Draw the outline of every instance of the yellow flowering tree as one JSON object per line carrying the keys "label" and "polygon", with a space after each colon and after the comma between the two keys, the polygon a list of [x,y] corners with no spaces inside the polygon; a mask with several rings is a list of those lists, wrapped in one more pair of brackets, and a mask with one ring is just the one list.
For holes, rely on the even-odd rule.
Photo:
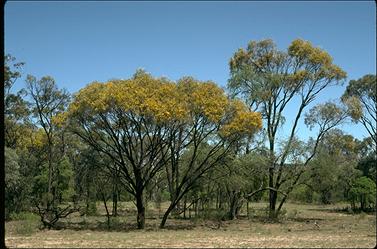
{"label": "yellow flowering tree", "polygon": [[168,146],[170,152],[169,157],[169,163],[165,164],[167,178],[170,195],[170,204],[164,214],[159,227],[163,228],[169,215],[178,205],[181,199],[194,187],[196,182],[207,172],[218,164],[230,151],[231,146],[242,137],[251,135],[261,128],[262,124],[260,113],[249,111],[243,102],[236,100],[232,100],[228,99],[223,90],[212,82],[201,82],[190,77],[186,77],[179,80],[177,84],[179,94],[186,104],[186,118],[180,121],[177,129],[171,130]]}
{"label": "yellow flowering tree", "polygon": [[[75,96],[65,117],[69,123],[70,129],[92,147],[110,158],[121,169],[125,189],[135,197],[137,210],[137,225],[139,229],[143,229],[145,224],[145,209],[143,201],[144,190],[153,178],[162,168],[175,160],[182,150],[192,143],[196,146],[209,139],[216,144],[210,156],[217,152],[221,146],[236,137],[236,133],[243,133],[252,132],[261,127],[261,120],[258,114],[251,115],[237,114],[224,92],[212,82],[200,82],[190,78],[185,78],[176,83],[164,78],[155,78],[142,71],[137,71],[131,80],[115,80],[104,83],[95,82],[80,90]],[[250,122],[245,128],[238,127],[234,122],[235,118],[243,119],[241,126],[245,124],[248,117]]]}

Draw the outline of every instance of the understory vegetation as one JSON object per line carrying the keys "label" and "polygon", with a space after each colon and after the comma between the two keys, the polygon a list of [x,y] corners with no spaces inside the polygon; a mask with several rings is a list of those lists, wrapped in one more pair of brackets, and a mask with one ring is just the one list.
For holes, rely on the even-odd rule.
{"label": "understory vegetation", "polygon": [[[81,216],[76,213],[66,218],[61,219],[58,230],[38,230],[38,221],[28,220],[28,229],[23,228],[26,220],[21,221],[17,219],[6,223],[6,246],[11,247],[66,247],[84,247],[88,248],[105,247],[155,247],[209,247],[270,247],[274,248],[281,247],[293,248],[316,247],[363,248],[372,248],[376,243],[376,220],[374,215],[363,213],[352,213],[351,208],[347,209],[348,204],[337,204],[323,205],[287,203],[279,222],[268,222],[268,202],[261,202],[250,204],[248,217],[246,207],[242,207],[238,220],[222,220],[214,215],[217,211],[210,215],[204,210],[199,210],[196,217],[193,209],[191,212],[191,218],[171,217],[165,229],[159,229],[159,221],[162,217],[154,202],[148,204],[145,228],[144,232],[138,230],[133,218],[137,211],[135,205],[131,202],[119,202],[119,215],[111,219],[110,228],[107,227],[106,211],[102,203],[98,202],[96,215]],[[169,203],[164,201],[161,208],[167,208]]]}

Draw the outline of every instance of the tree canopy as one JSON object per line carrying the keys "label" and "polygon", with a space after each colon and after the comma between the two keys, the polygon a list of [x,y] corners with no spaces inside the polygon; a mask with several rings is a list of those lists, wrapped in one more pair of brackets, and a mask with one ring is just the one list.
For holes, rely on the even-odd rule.
{"label": "tree canopy", "polygon": [[[229,64],[231,77],[227,86],[234,96],[238,96],[244,99],[250,109],[260,111],[262,116],[266,123],[266,129],[269,142],[269,158],[270,162],[269,177],[270,201],[270,216],[274,218],[281,207],[275,211],[278,190],[282,183],[286,181],[282,176],[284,165],[292,149],[298,123],[303,114],[303,110],[314,101],[318,94],[329,86],[341,83],[346,77],[346,73],[338,66],[334,64],[330,55],[322,49],[315,47],[308,41],[297,39],[292,42],[286,51],[279,51],[273,41],[268,39],[260,41],[250,41],[246,49],[240,48],[230,60]],[[297,101],[296,112],[289,111],[294,123],[290,128],[288,140],[277,154],[277,132],[285,120],[284,113],[289,102]],[[317,137],[317,140],[321,139],[324,132],[333,127],[323,128],[330,123],[338,124],[341,120],[329,122],[335,116],[333,112],[339,112],[335,105],[327,105],[311,111],[321,113],[321,121],[312,115],[313,119],[307,118],[307,122],[319,124],[323,127]]]}
{"label": "tree canopy", "polygon": [[349,114],[355,122],[361,122],[373,140],[376,147],[377,141],[377,133],[376,129],[377,117],[377,82],[376,75],[368,74],[357,80],[351,80],[348,85],[341,99],[348,106]]}
{"label": "tree canopy", "polygon": [[142,202],[143,191],[150,181],[172,156],[168,148],[173,135],[180,131],[184,139],[180,142],[186,144],[188,140],[198,142],[206,140],[217,141],[231,141],[245,134],[252,134],[262,127],[260,113],[249,111],[240,101],[228,99],[222,89],[212,82],[203,82],[187,77],[176,83],[164,78],[154,78],[145,72],[137,71],[132,79],[111,81],[104,83],[95,82],[80,90],[74,97],[64,118],[68,118],[71,130],[100,152],[110,157],[120,168],[124,177],[126,189],[136,197],[138,205],[138,227],[143,228],[144,208]]}

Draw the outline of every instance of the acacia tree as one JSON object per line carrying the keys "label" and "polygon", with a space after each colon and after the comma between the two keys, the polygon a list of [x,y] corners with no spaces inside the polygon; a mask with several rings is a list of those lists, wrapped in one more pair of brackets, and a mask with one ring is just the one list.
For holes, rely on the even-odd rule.
{"label": "acacia tree", "polygon": [[[277,217],[276,206],[278,192],[283,180],[282,175],[284,166],[291,150],[298,124],[306,107],[314,101],[319,93],[329,86],[337,84],[346,78],[346,73],[332,62],[332,58],[326,51],[315,47],[308,41],[297,39],[292,42],[286,52],[277,50],[272,40],[264,40],[259,42],[251,41],[246,50],[242,48],[238,50],[230,60],[230,69],[231,77],[228,86],[232,93],[245,99],[251,109],[260,111],[265,122],[269,148],[269,214],[271,218]],[[286,145],[278,149],[277,138],[278,128],[285,122],[284,114],[289,103],[294,103],[297,107],[296,114],[290,109],[290,113],[294,118]]]}
{"label": "acacia tree", "polygon": [[[184,149],[193,144],[194,156],[183,177],[187,181],[193,181],[206,171],[208,159],[219,151],[225,141],[212,135],[221,129],[224,137],[229,137],[237,128],[239,133],[256,127],[255,123],[250,122],[251,118],[255,119],[259,116],[254,113],[229,112],[230,103],[221,89],[217,87],[212,83],[203,83],[197,82],[176,84],[164,78],[154,78],[144,72],[138,71],[132,79],[111,81],[104,84],[98,83],[93,83],[81,90],[75,97],[69,109],[67,116],[71,126],[71,130],[98,151],[110,157],[119,168],[123,179],[125,189],[135,197],[138,212],[137,217],[137,224],[140,229],[144,228],[145,222],[145,209],[143,201],[144,190],[148,186],[155,175],[168,163],[176,164]],[[197,167],[193,167],[198,150],[210,138],[212,148],[207,156]],[[242,125],[237,125],[231,122],[234,118],[229,115],[242,115],[237,117]],[[179,201],[181,196],[173,199]],[[172,180],[170,176],[169,181],[171,186]],[[176,171],[172,174],[176,177]]]}
{"label": "acacia tree", "polygon": [[377,132],[376,128],[377,118],[377,84],[376,75],[368,74],[357,80],[351,80],[344,93],[342,97],[342,101],[347,105],[350,115],[355,122],[359,122],[360,121],[367,131],[374,142],[375,150],[376,152],[377,140]]}
{"label": "acacia tree", "polygon": [[125,189],[135,197],[137,210],[137,225],[139,229],[143,229],[145,224],[145,210],[143,196],[146,187],[154,176],[163,166],[167,157],[167,140],[171,129],[175,129],[176,120],[183,118],[183,104],[176,90],[176,85],[165,79],[156,79],[139,70],[132,79],[111,81],[104,84],[96,82],[89,85],[78,92],[69,108],[67,115],[71,130],[97,151],[110,157],[114,163],[119,168]]}

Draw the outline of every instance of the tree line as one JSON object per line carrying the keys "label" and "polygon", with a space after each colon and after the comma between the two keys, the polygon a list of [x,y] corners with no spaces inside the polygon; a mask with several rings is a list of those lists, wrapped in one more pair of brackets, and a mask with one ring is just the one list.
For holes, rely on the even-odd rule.
{"label": "tree line", "polygon": [[[14,93],[12,87],[21,76],[22,64],[9,55],[4,58],[4,114],[6,220],[14,213],[30,210],[39,214],[43,227],[54,228],[59,220],[74,212],[89,214],[96,213],[96,201],[103,201],[109,225],[111,216],[117,216],[118,201],[134,201],[137,210],[136,223],[139,229],[145,228],[146,203],[152,200],[158,207],[166,200],[169,204],[161,218],[160,228],[164,228],[169,216],[191,216],[191,209],[197,214],[213,211],[223,219],[236,219],[245,202],[249,213],[249,201],[268,200],[268,217],[277,220],[288,197],[293,201],[329,203],[337,201],[349,201],[353,209],[375,209],[376,174],[376,75],[369,75],[350,81],[341,99],[318,104],[317,98],[331,86],[343,84],[347,77],[345,72],[335,64],[328,53],[306,41],[298,39],[292,42],[286,51],[278,50],[272,40],[251,41],[247,47],[237,50],[229,61],[230,73],[227,88],[223,89],[211,81],[201,81],[191,77],[184,77],[175,82],[166,78],[157,78],[142,70],[137,70],[130,79],[91,83],[72,95],[66,89],[59,89],[53,77],[45,76],[39,79],[28,74],[26,78],[26,87]],[[370,136],[361,141],[339,130],[339,125],[349,121],[361,123]],[[299,138],[297,133],[302,121],[315,135],[306,142]],[[291,126],[285,125],[285,114],[293,119]],[[107,206],[111,198],[112,207]]]}

